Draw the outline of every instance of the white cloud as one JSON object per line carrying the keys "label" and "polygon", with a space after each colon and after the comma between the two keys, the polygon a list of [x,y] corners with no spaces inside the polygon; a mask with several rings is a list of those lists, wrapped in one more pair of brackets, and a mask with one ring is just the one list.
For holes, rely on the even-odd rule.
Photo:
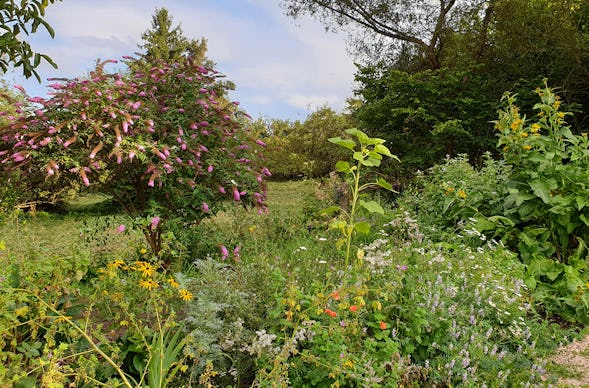
{"label": "white cloud", "polygon": [[[151,17],[156,7],[166,7],[187,36],[197,38],[204,37],[208,40],[209,55],[230,80],[235,81],[243,108],[270,116],[277,112],[282,116],[299,116],[303,110],[328,104],[337,109],[343,107],[345,99],[350,96],[355,68],[352,61],[346,54],[344,36],[326,33],[322,25],[308,18],[295,22],[283,15],[276,0],[218,0],[214,1],[194,0],[189,1],[175,0],[162,1],[152,0],[103,0],[99,2],[87,0],[77,0],[73,2],[56,3],[47,9],[48,20],[55,30],[57,38],[51,42],[43,32],[33,36],[33,47],[51,56],[61,67],[56,71],[45,65],[41,68],[42,77],[72,77],[84,74],[92,68],[97,58],[107,59],[135,53],[142,33],[151,27]],[[26,82],[26,87],[34,86],[33,82]]]}

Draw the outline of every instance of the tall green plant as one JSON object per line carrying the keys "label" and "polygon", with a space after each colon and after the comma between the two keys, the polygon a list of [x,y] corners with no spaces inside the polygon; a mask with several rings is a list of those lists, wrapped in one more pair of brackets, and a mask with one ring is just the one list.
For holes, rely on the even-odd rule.
{"label": "tall green plant", "polygon": [[349,209],[339,206],[333,206],[323,211],[327,214],[338,211],[344,217],[331,223],[330,228],[340,230],[343,236],[338,242],[338,246],[346,245],[345,265],[349,265],[352,238],[355,233],[368,234],[370,230],[370,224],[365,221],[358,221],[356,217],[360,207],[370,213],[384,214],[383,208],[375,201],[364,201],[362,192],[370,188],[379,187],[392,191],[392,185],[382,178],[378,178],[375,182],[362,183],[361,178],[364,172],[364,168],[368,169],[380,166],[383,156],[399,161],[384,144],[385,140],[377,138],[372,138],[356,128],[346,130],[347,134],[354,136],[358,140],[346,139],[339,137],[330,138],[329,141],[351,151],[354,162],[340,161],[336,162],[336,170],[347,175],[351,197]]}
{"label": "tall green plant", "polygon": [[[502,149],[506,163],[512,166],[512,171],[506,183],[508,193],[504,202],[504,214],[514,223],[507,232],[516,238],[511,240],[529,270],[526,282],[547,305],[549,309],[568,319],[589,323],[588,265],[586,240],[589,233],[589,141],[586,133],[575,136],[564,119],[571,114],[560,110],[561,100],[550,88],[536,89],[541,101],[533,107],[537,112],[536,119],[528,119],[519,112],[514,95],[505,95],[507,107],[500,112],[496,127],[499,132],[498,146]],[[479,222],[481,229],[495,229],[496,225]]]}

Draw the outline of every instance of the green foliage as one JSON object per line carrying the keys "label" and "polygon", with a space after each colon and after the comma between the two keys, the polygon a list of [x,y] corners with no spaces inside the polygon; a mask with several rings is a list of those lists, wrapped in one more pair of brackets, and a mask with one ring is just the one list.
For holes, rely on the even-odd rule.
{"label": "green foliage", "polygon": [[504,204],[504,214],[513,221],[516,232],[511,234],[511,243],[515,244],[522,260],[528,264],[528,284],[534,289],[538,284],[549,287],[546,291],[541,285],[538,291],[541,300],[553,292],[560,297],[549,310],[554,309],[567,318],[588,323],[589,297],[585,291],[585,286],[589,278],[586,259],[587,253],[585,238],[589,232],[589,214],[586,209],[589,185],[587,172],[589,168],[589,144],[586,134],[574,135],[564,119],[569,114],[560,110],[560,99],[550,88],[536,90],[542,100],[534,108],[538,112],[536,118],[530,119],[520,115],[514,96],[506,95],[507,107],[501,111],[496,126],[499,131],[499,146],[503,148],[505,161],[514,167],[506,185],[508,192]]}
{"label": "green foliage", "polygon": [[345,0],[281,0],[286,14],[295,18],[308,14],[315,17],[329,29],[345,29],[349,34],[353,51],[360,60],[376,62],[385,61],[398,63],[406,60],[423,69],[435,69],[440,68],[442,60],[445,56],[445,49],[448,37],[463,13],[478,12],[481,2],[465,1],[460,2],[443,0],[435,3],[424,0],[374,0],[363,3]]}
{"label": "green foliage", "polygon": [[347,135],[355,136],[357,140],[345,139],[338,137],[328,139],[330,142],[349,150],[352,154],[353,163],[339,160],[336,164],[336,171],[343,173],[347,176],[349,187],[350,198],[349,209],[336,206],[323,210],[324,215],[338,211],[343,218],[334,220],[330,225],[330,229],[340,230],[343,236],[335,245],[339,247],[346,245],[345,266],[349,264],[351,250],[352,236],[358,233],[367,235],[370,231],[370,224],[365,221],[357,221],[361,209],[370,214],[378,213],[384,215],[384,209],[374,200],[364,201],[365,195],[361,193],[368,189],[378,187],[392,191],[392,185],[382,178],[378,178],[375,182],[361,183],[361,179],[365,176],[364,168],[379,167],[384,156],[399,161],[384,144],[385,140],[377,138],[371,138],[356,128],[346,130]]}
{"label": "green foliage", "polygon": [[257,123],[263,128],[259,131],[265,134],[264,140],[268,146],[265,155],[265,163],[272,173],[275,179],[289,179],[302,177],[315,178],[327,176],[331,172],[336,161],[344,156],[343,152],[330,146],[328,138],[342,135],[345,129],[351,127],[351,120],[349,116],[334,112],[331,108],[323,107],[312,113],[302,123],[298,121],[292,122],[273,119],[268,124]]}
{"label": "green foliage", "polygon": [[160,61],[168,63],[173,63],[180,60],[185,56],[189,56],[196,64],[211,66],[212,62],[206,59],[207,43],[205,39],[196,40],[192,40],[185,37],[182,30],[179,26],[172,28],[172,18],[169,14],[166,8],[155,9],[155,13],[152,18],[152,24],[151,29],[142,34],[143,44],[138,47],[144,49],[143,59],[151,63],[156,63]]}
{"label": "green foliage", "polygon": [[[587,323],[589,302],[587,288],[587,248],[585,240],[588,230],[586,209],[589,145],[586,135],[574,135],[564,120],[568,114],[560,110],[561,101],[550,88],[536,89],[542,101],[535,106],[536,116],[528,120],[515,104],[515,96],[505,96],[507,107],[500,112],[496,127],[499,131],[498,145],[504,153],[503,161],[493,161],[489,156],[481,169],[475,170],[463,156],[434,167],[427,176],[419,177],[417,188],[408,191],[399,201],[400,206],[416,210],[418,220],[435,231],[455,231],[483,240],[496,238],[517,253],[527,269],[525,281],[544,312],[550,315],[554,314],[573,322]],[[438,241],[444,237],[428,233]]]}
{"label": "green foliage", "polygon": [[[50,385],[119,386],[124,383],[118,368],[132,386],[187,386],[246,386],[257,385],[326,386],[434,386],[449,385],[492,386],[543,385],[554,382],[545,372],[543,357],[572,333],[539,320],[523,279],[525,267],[505,248],[465,233],[463,238],[454,233],[432,237],[430,228],[417,222],[414,215],[401,209],[392,214],[385,211],[386,224],[373,225],[360,248],[357,267],[346,267],[336,258],[335,240],[307,229],[303,219],[303,196],[313,193],[313,182],[270,183],[269,215],[259,217],[234,207],[202,222],[208,227],[206,237],[213,246],[221,241],[241,246],[241,256],[233,261],[216,260],[219,255],[212,250],[208,260],[199,260],[181,272],[159,266],[146,248],[127,249],[136,244],[133,233],[112,234],[106,241],[124,240],[124,250],[105,249],[79,254],[80,243],[73,240],[78,224],[70,225],[71,217],[88,220],[100,216],[77,205],[75,215],[24,217],[12,229],[20,228],[21,234],[7,233],[6,248],[0,244],[0,355],[0,382],[17,386]],[[41,294],[57,314],[33,296]],[[46,243],[56,235],[55,247]],[[99,238],[87,228],[82,233]]]}
{"label": "green foliage", "polygon": [[145,235],[153,251],[157,253],[162,249],[162,234],[166,222],[183,225],[197,223],[220,209],[224,200],[230,198],[245,205],[263,207],[265,195],[263,179],[270,172],[259,164],[260,148],[248,135],[242,115],[225,97],[227,86],[219,81],[219,74],[194,63],[188,58],[181,58],[180,62],[173,64],[159,63],[155,66],[139,60],[129,59],[129,74],[107,74],[104,69],[106,62],[99,64],[89,77],[50,85],[56,91],[50,100],[31,99],[44,106],[32,115],[21,112],[2,133],[2,152],[4,168],[18,171],[25,184],[35,190],[45,190],[52,195],[74,186],[111,195],[137,223]]}
{"label": "green foliage", "polygon": [[491,125],[487,124],[492,118],[496,97],[489,93],[489,85],[485,78],[469,72],[446,69],[427,71],[412,74],[382,67],[364,67],[355,77],[361,84],[357,93],[362,96],[364,103],[355,112],[355,116],[370,135],[385,138],[390,145],[391,151],[403,160],[402,168],[397,173],[397,179],[401,180],[413,174],[417,169],[424,170],[443,160],[445,155],[454,156],[464,152],[475,158],[492,149],[494,142]]}
{"label": "green foliage", "polygon": [[9,66],[22,67],[23,75],[27,78],[35,76],[40,83],[41,79],[35,69],[40,65],[42,60],[57,68],[57,66],[50,57],[45,54],[34,52],[30,45],[27,41],[22,39],[22,34],[28,35],[37,32],[39,26],[43,26],[53,39],[54,33],[53,29],[44,18],[46,9],[49,4],[54,4],[57,0],[23,0],[19,2],[11,1],[3,1],[0,10],[0,28],[2,32],[0,36],[0,70],[5,73]]}
{"label": "green foliage", "polygon": [[399,386],[468,385],[510,386],[527,383],[540,387],[549,381],[542,356],[565,339],[558,326],[542,323],[529,303],[526,287],[522,280],[525,268],[509,250],[495,244],[471,247],[461,238],[449,233],[443,243],[425,243],[419,225],[409,214],[399,211],[380,231],[381,235],[363,248],[362,265],[352,270],[330,272],[325,280],[318,280],[304,286],[286,277],[275,279],[283,286],[277,286],[265,330],[257,333],[257,384],[263,386],[282,385],[305,386]]}
{"label": "green foliage", "polygon": [[[426,174],[417,175],[413,185],[404,192],[397,202],[401,207],[415,211],[417,218],[422,225],[435,226],[436,229],[461,232],[461,226],[472,217],[479,216],[498,216],[497,210],[501,208],[507,191],[505,185],[511,169],[503,162],[494,160],[489,154],[485,154],[482,168],[477,169],[470,164],[466,155],[460,155],[454,158],[447,158],[443,164],[434,165]],[[497,223],[501,219],[496,217]]]}

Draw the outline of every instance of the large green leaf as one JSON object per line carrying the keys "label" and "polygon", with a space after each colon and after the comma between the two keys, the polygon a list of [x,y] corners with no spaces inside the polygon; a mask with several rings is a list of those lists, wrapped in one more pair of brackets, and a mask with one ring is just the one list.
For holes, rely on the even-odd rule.
{"label": "large green leaf", "polygon": [[334,213],[340,211],[340,208],[337,206],[332,206],[330,207],[329,207],[320,211],[320,215],[326,215]]}
{"label": "large green leaf", "polygon": [[351,168],[349,163],[345,161],[338,161],[335,166],[337,172],[349,173]]}
{"label": "large green leaf", "polygon": [[359,203],[362,207],[369,211],[369,212],[374,213],[384,214],[384,210],[377,202],[373,201],[369,201],[367,202],[363,200],[360,200]]}
{"label": "large green leaf", "polygon": [[359,222],[354,225],[354,230],[362,234],[368,234],[370,230],[370,224],[366,222]]}
{"label": "large green leaf", "polygon": [[394,156],[387,147],[382,144],[378,144],[374,146],[374,151],[380,154],[390,157],[394,157]]}
{"label": "large green leaf", "polygon": [[548,204],[551,200],[551,193],[550,195],[551,190],[558,188],[556,182],[554,179],[549,179],[547,180],[537,180],[529,183],[529,185],[536,196],[542,199],[543,202]]}
{"label": "large green leaf", "polygon": [[394,191],[391,184],[382,178],[378,178],[375,184],[386,190],[393,191]]}
{"label": "large green leaf", "polygon": [[342,146],[351,150],[355,149],[356,143],[352,140],[347,139],[343,139],[340,137],[336,137],[332,138],[329,138],[328,141],[335,144]]}

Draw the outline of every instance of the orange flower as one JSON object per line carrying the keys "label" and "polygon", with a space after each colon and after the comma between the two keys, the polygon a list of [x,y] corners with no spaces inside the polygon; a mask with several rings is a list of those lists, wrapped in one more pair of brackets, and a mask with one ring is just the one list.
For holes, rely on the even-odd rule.
{"label": "orange flower", "polygon": [[326,309],[325,308],[324,313],[331,317],[336,317],[337,315],[338,314],[334,311],[330,309]]}
{"label": "orange flower", "polygon": [[381,330],[385,330],[387,328],[387,324],[383,321],[381,321],[379,325],[379,327]]}
{"label": "orange flower", "polygon": [[353,313],[357,312],[358,307],[355,305],[353,305],[349,307],[349,311]]}
{"label": "orange flower", "polygon": [[334,300],[338,301],[340,300],[340,296],[338,290],[336,290],[330,295]]}

